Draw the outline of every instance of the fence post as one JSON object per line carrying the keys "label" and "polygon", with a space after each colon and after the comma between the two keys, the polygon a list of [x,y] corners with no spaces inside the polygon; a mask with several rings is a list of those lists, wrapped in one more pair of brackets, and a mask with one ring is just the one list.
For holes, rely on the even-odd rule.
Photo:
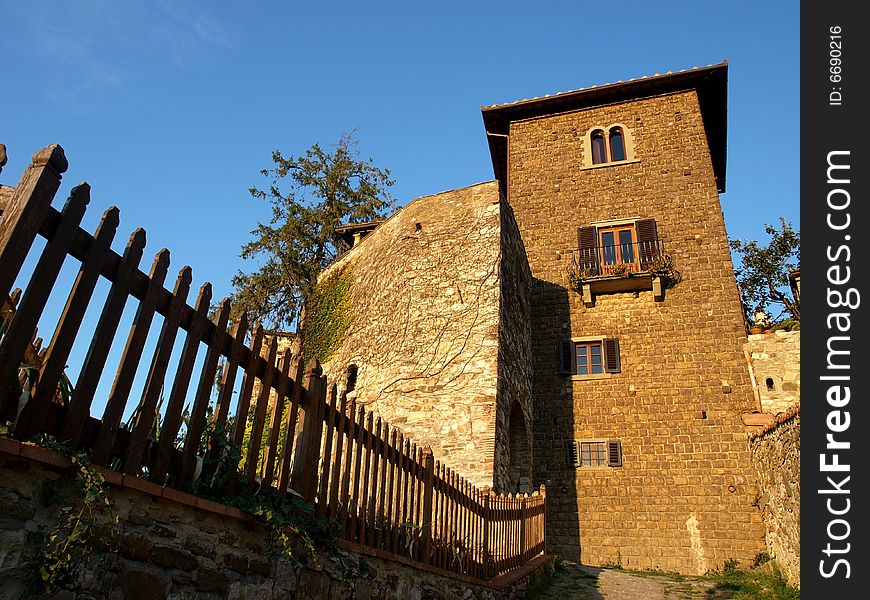
{"label": "fence post", "polygon": [[292,487],[304,497],[306,501],[314,503],[314,495],[311,489],[317,482],[317,464],[320,453],[320,441],[322,430],[322,422],[320,418],[320,406],[323,402],[321,391],[325,392],[325,386],[321,385],[320,379],[322,368],[319,362],[313,359],[306,367],[306,372],[303,386],[301,434],[297,440]]}
{"label": "fence post", "polygon": [[423,494],[422,517],[422,531],[423,541],[422,550],[423,554],[422,558],[422,562],[427,565],[431,563],[432,531],[432,513],[434,482],[434,457],[431,447],[427,446],[424,450],[423,457],[423,465],[424,469],[423,478],[424,489]]}
{"label": "fence post", "polygon": [[32,157],[31,165],[26,169],[3,211],[0,223],[0,264],[3,268],[0,272],[0,298],[7,297],[35,238],[42,225],[53,198],[59,187],[62,175],[69,167],[61,146],[54,144],[36,152]]}
{"label": "fence post", "polygon": [[543,516],[542,535],[542,554],[546,555],[547,553],[546,535],[547,527],[547,512],[546,489],[546,484],[541,484],[539,489],[542,500],[543,509],[542,512]]}
{"label": "fence post", "polygon": [[486,485],[483,489],[484,496],[483,501],[483,569],[484,579],[489,579],[491,571],[489,552],[490,520],[491,520],[490,502],[491,498],[491,488]]}
{"label": "fence post", "polygon": [[520,499],[520,549],[519,547],[520,555],[520,564],[524,563],[526,559],[527,544],[526,537],[526,517],[527,513],[526,509],[529,496],[524,492]]}

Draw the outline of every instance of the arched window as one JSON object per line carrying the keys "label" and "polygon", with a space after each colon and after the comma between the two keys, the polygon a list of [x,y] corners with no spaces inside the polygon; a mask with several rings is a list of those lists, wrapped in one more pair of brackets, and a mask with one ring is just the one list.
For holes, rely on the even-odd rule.
{"label": "arched window", "polygon": [[593,164],[601,164],[607,162],[607,155],[604,135],[603,131],[597,130],[591,134],[592,148],[592,159]]}
{"label": "arched window", "polygon": [[626,160],[626,152],[624,138],[622,128],[618,127],[610,128],[609,137],[611,156],[611,161],[621,161]]}
{"label": "arched window", "polygon": [[594,125],[587,130],[585,140],[585,147],[583,160],[585,168],[636,162],[634,141],[631,131],[621,123],[617,122],[605,126],[600,124]]}

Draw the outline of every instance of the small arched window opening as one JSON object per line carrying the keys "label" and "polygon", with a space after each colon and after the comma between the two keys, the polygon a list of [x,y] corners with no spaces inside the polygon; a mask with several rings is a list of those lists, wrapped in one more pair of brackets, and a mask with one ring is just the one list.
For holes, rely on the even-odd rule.
{"label": "small arched window opening", "polygon": [[592,151],[592,159],[593,164],[602,164],[607,162],[607,157],[605,140],[603,131],[598,130],[591,133]]}
{"label": "small arched window opening", "polygon": [[347,377],[345,391],[349,393],[355,390],[357,379],[358,371],[358,367],[352,363],[347,370]]}
{"label": "small arched window opening", "polygon": [[621,161],[626,160],[626,153],[624,137],[622,128],[618,127],[613,127],[609,133],[609,139],[611,155],[611,161]]}
{"label": "small arched window opening", "polygon": [[775,388],[775,383],[773,379],[774,378],[769,377],[765,379],[765,383],[767,391],[773,391]]}

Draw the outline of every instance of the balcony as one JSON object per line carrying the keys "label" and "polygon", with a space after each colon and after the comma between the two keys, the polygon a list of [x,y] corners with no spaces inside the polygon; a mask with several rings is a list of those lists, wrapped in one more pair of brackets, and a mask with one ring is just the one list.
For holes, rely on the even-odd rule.
{"label": "balcony", "polygon": [[655,301],[663,301],[665,289],[679,282],[680,276],[674,267],[672,259],[665,251],[662,241],[657,239],[648,241],[582,248],[572,251],[572,260],[568,275],[571,286],[583,296],[584,304],[588,307],[594,306],[595,295],[611,293],[649,291],[653,291]]}

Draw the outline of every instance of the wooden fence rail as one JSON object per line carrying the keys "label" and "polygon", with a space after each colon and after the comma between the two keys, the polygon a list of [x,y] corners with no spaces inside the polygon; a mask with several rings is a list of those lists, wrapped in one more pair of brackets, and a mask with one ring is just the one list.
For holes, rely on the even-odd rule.
{"label": "wooden fence rail", "polygon": [[[0,293],[4,314],[0,343],[0,423],[10,423],[12,434],[21,440],[48,433],[61,442],[90,450],[94,463],[185,491],[204,476],[223,450],[204,433],[226,431],[228,443],[243,449],[244,463],[225,483],[224,495],[236,494],[242,482],[258,482],[283,494],[296,493],[315,506],[316,515],[336,521],[345,540],[484,581],[516,568],[545,551],[546,492],[543,486],[532,495],[494,495],[488,488],[478,489],[394,427],[329,384],[316,360],[305,365],[288,351],[279,356],[275,339],[244,315],[230,325],[230,300],[222,300],[212,321],[208,316],[212,293],[210,284],[202,285],[192,306],[187,301],[193,276],[189,267],[181,268],[170,293],[164,286],[169,269],[169,250],[159,250],[147,275],[139,267],[147,238],[143,229],[133,231],[121,256],[109,248],[119,224],[118,209],[108,208],[93,235],[79,227],[91,194],[87,183],[74,187],[60,212],[50,206],[68,162],[57,145],[38,151],[16,187],[0,186]],[[66,398],[57,390],[100,276],[111,282],[79,374]],[[37,324],[68,255],[82,263],[49,344],[41,350],[33,344]],[[131,296],[139,303],[100,419],[89,416],[127,301]],[[22,294],[12,289],[38,234],[47,240]],[[148,362],[148,374],[129,423],[123,423],[138,368]],[[144,356],[145,343],[156,316],[162,323],[152,356]],[[181,352],[170,387],[166,385],[173,348],[181,337]],[[178,442],[188,397],[192,399],[182,440]],[[24,369],[39,370],[35,380],[21,377]],[[229,412],[235,389],[240,391],[233,416]],[[199,352],[205,352],[198,374],[193,372]]]}

